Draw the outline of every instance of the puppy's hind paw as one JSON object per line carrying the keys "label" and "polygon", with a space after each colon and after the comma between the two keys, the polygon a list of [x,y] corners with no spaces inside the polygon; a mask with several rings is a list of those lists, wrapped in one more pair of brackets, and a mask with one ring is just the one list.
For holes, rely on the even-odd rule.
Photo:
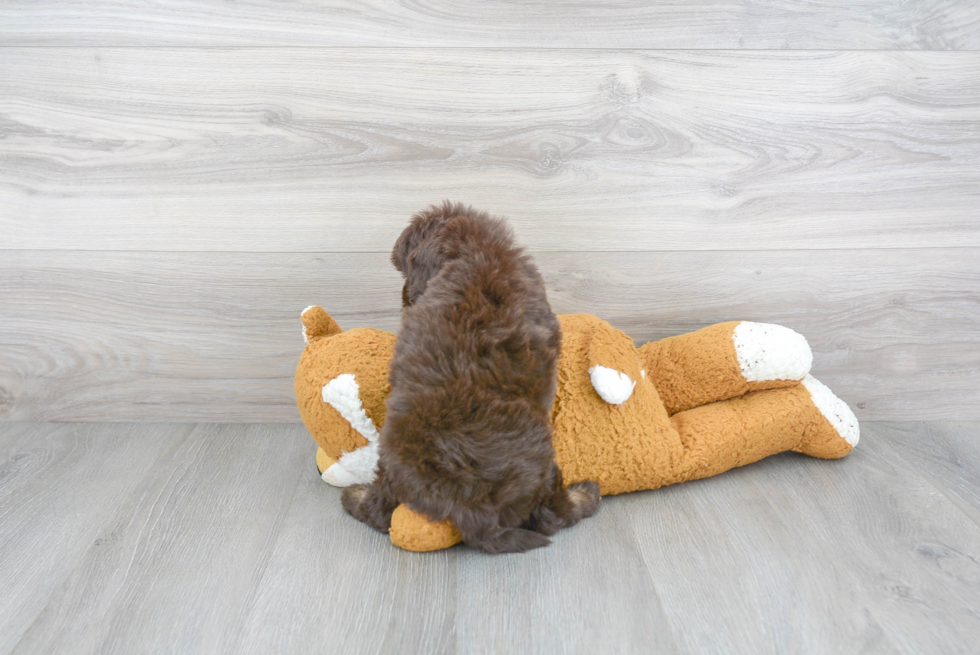
{"label": "puppy's hind paw", "polygon": [[567,488],[567,493],[568,499],[574,509],[574,512],[578,519],[591,517],[598,509],[601,501],[600,496],[600,489],[598,483],[591,481],[574,483]]}
{"label": "puppy's hind paw", "polygon": [[376,485],[368,485],[358,484],[344,488],[341,495],[341,502],[344,510],[356,519],[369,525],[379,531],[385,533],[389,531],[391,523],[391,517],[396,505],[386,500]]}
{"label": "puppy's hind paw", "polygon": [[349,486],[344,488],[341,495],[341,502],[345,511],[356,518],[359,518],[361,505],[368,494],[368,485],[360,484]]}

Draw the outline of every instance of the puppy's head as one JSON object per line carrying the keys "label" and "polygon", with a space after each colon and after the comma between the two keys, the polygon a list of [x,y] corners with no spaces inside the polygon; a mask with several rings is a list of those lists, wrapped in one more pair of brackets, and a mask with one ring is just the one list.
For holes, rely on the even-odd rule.
{"label": "puppy's head", "polygon": [[405,282],[403,289],[403,306],[411,306],[422,295],[431,279],[437,275],[446,263],[459,256],[460,237],[459,232],[466,229],[460,223],[471,219],[480,213],[467,206],[446,200],[442,205],[432,207],[414,215],[409,224],[396,241],[391,258],[393,264],[403,275]]}

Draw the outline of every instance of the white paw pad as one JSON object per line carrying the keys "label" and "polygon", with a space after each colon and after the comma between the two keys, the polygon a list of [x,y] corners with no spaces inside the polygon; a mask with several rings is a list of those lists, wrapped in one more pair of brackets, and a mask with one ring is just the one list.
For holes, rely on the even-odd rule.
{"label": "white paw pad", "polygon": [[801,380],[809,371],[812,364],[812,353],[805,338],[797,332],[783,326],[772,324],[748,322],[743,321],[736,326],[733,333],[734,346],[742,374],[746,381],[753,382],[779,380]]}
{"label": "white paw pad", "polygon": [[831,424],[841,437],[845,439],[852,447],[857,446],[859,439],[859,425],[856,417],[846,403],[839,398],[825,385],[810,375],[806,375],[802,381],[803,386],[808,390],[815,406]]}
{"label": "white paw pad", "polygon": [[590,378],[594,388],[601,398],[611,404],[622,404],[631,397],[636,383],[627,375],[617,370],[602,366],[596,366],[589,369]]}

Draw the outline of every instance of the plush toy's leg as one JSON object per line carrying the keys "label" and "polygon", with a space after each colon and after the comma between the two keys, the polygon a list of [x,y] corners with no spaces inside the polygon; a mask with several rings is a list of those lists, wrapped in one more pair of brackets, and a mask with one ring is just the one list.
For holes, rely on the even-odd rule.
{"label": "plush toy's leg", "polygon": [[435,522],[431,521],[426,517],[413,511],[406,505],[402,504],[397,507],[392,515],[389,536],[394,545],[409,551],[424,552],[439,550],[451,547],[461,541],[461,536],[450,520]]}
{"label": "plush toy's leg", "polygon": [[733,468],[751,463],[770,455],[790,450],[821,458],[838,458],[847,455],[856,444],[859,436],[857,421],[850,409],[827,388],[808,375],[803,383],[791,387],[752,392],[733,399],[713,403],[675,414],[671,420],[684,446],[684,455],[676,473],[676,482],[712,476]]}
{"label": "plush toy's leg", "polygon": [[728,322],[710,326],[697,331],[646,344],[638,350],[645,367],[645,375],[650,377],[669,413],[673,414],[712,402],[736,397],[750,391],[796,385],[809,371],[813,356],[806,340],[791,329],[776,325],[747,322]]}

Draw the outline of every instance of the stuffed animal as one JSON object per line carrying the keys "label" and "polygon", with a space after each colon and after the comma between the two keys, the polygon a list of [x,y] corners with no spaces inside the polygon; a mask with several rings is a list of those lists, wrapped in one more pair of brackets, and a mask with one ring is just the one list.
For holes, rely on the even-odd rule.
{"label": "stuffed animal", "polygon": [[[559,315],[563,338],[552,418],[554,449],[566,484],[589,479],[598,482],[604,495],[651,489],[710,476],[789,450],[827,459],[844,457],[858,443],[858,422],[848,406],[808,373],[813,357],[804,337],[780,325],[732,321],[635,347],[632,338],[593,315]],[[395,335],[368,327],[343,331],[324,309],[312,305],[301,314],[307,344],[296,371],[295,388],[300,415],[319,446],[316,462],[323,480],[337,487],[373,481],[379,434],[385,419],[385,401],[390,390],[387,375],[395,344]],[[434,523],[403,505],[395,511],[389,533],[393,544],[409,550],[426,551],[449,547],[461,540],[450,522]]]}

